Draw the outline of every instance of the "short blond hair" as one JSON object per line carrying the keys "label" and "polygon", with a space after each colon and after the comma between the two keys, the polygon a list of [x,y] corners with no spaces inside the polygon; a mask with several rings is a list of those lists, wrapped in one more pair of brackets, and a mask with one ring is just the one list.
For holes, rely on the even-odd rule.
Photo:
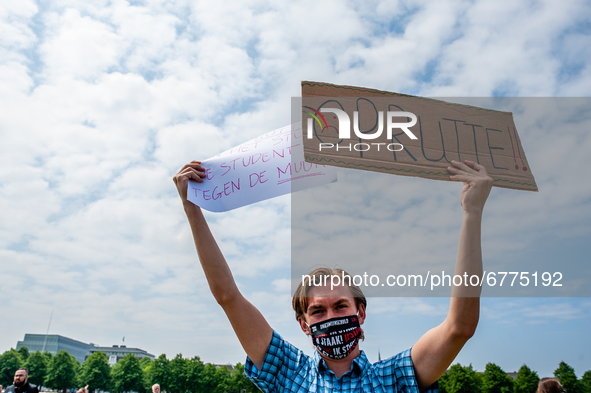
{"label": "short blond hair", "polygon": [[321,267],[314,270],[304,277],[311,279],[301,281],[295,291],[292,300],[292,306],[295,312],[296,321],[300,318],[305,320],[304,315],[308,307],[308,292],[311,287],[314,286],[315,278],[324,278],[327,276],[335,276],[347,278],[349,280],[343,280],[344,285],[346,281],[350,281],[348,286],[355,300],[355,304],[358,310],[362,303],[365,309],[367,306],[367,301],[365,296],[360,288],[354,284],[351,275],[342,269],[338,268],[333,269],[326,267]]}

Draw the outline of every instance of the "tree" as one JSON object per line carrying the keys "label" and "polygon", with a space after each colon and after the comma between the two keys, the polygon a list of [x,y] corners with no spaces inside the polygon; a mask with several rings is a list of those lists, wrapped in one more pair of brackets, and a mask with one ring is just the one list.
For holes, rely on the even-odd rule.
{"label": "tree", "polygon": [[589,370],[584,373],[580,381],[580,385],[582,393],[591,393],[591,370]]}
{"label": "tree", "polygon": [[128,354],[119,361],[112,369],[112,378],[113,382],[112,385],[115,393],[130,392],[144,393],[146,390],[144,384],[144,374],[140,366],[140,363],[138,358],[132,354]]}
{"label": "tree", "polygon": [[91,393],[98,389],[99,390],[108,391],[111,387],[111,369],[109,365],[107,356],[103,352],[97,351],[89,356],[84,363],[81,368],[79,376],[79,382],[80,386],[88,385]]}
{"label": "tree", "polygon": [[439,381],[440,391],[443,393],[474,393],[479,392],[479,379],[476,372],[473,369],[471,365],[464,367],[457,363],[449,368]]}
{"label": "tree", "polygon": [[493,363],[488,363],[485,368],[483,375],[483,380],[482,391],[485,393],[508,393],[513,391],[513,381],[506,373],[501,367]]}
{"label": "tree", "polygon": [[259,391],[259,390],[249,378],[245,375],[244,367],[241,363],[237,363],[231,372],[229,384],[229,392],[236,393],[240,393],[244,391],[251,393],[255,393]]}
{"label": "tree", "polygon": [[524,364],[518,371],[516,378],[514,382],[514,393],[535,393],[537,389],[539,382],[539,378],[536,372],[532,370]]}
{"label": "tree", "polygon": [[206,364],[203,369],[202,378],[201,392],[206,393],[215,393],[217,392],[216,388],[218,387],[218,382],[216,374],[216,369],[215,365],[211,364]]}
{"label": "tree", "polygon": [[47,365],[49,365],[53,357],[53,356],[50,352],[46,351],[42,354],[45,356],[47,363]]}
{"label": "tree", "polygon": [[579,385],[574,369],[563,361],[561,361],[558,368],[554,371],[554,375],[560,382],[565,390],[569,393],[580,393]]}
{"label": "tree", "polygon": [[191,393],[199,393],[204,392],[203,387],[203,374],[205,366],[198,356],[196,356],[189,361],[187,365],[187,379],[188,391]]}
{"label": "tree", "polygon": [[214,393],[224,393],[229,391],[230,374],[230,370],[224,365],[216,368],[215,374],[215,378],[217,386],[215,388]]}
{"label": "tree", "polygon": [[18,349],[18,351],[21,355],[23,362],[25,362],[28,360],[29,356],[29,351],[28,347],[22,347]]}
{"label": "tree", "polygon": [[188,365],[189,361],[183,358],[181,354],[177,354],[177,356],[169,362],[170,371],[169,390],[175,393],[185,393],[189,390],[188,381]]}
{"label": "tree", "polygon": [[62,350],[57,353],[51,360],[44,385],[56,390],[61,390],[65,393],[66,389],[71,388],[75,386],[76,373],[78,365],[78,361],[66,351]]}
{"label": "tree", "polygon": [[29,370],[28,378],[29,382],[38,386],[43,386],[48,370],[49,363],[46,356],[38,350],[29,356],[24,366]]}
{"label": "tree", "polygon": [[147,370],[147,379],[150,385],[159,384],[161,388],[161,391],[169,391],[170,367],[169,362],[165,354],[161,354],[160,356],[151,363]]}
{"label": "tree", "polygon": [[11,348],[10,350],[3,353],[0,357],[0,385],[8,386],[13,384],[15,372],[22,366],[23,362],[21,356],[19,352]]}
{"label": "tree", "polygon": [[146,373],[152,362],[152,360],[148,357],[146,356],[140,359],[140,366],[145,373]]}

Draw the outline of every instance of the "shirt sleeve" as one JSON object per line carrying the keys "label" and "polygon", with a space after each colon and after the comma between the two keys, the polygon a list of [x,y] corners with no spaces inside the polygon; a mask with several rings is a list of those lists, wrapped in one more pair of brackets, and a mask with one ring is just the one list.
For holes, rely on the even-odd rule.
{"label": "shirt sleeve", "polygon": [[[385,385],[393,388],[395,392],[408,392],[419,393],[418,383],[417,383],[413,364],[411,356],[411,347],[405,351],[393,357],[377,363],[375,365],[378,373],[382,379]],[[425,389],[423,393],[438,393],[438,381],[437,381]]]}
{"label": "shirt sleeve", "polygon": [[245,373],[261,391],[268,393],[275,392],[282,392],[287,384],[292,385],[301,381],[306,374],[304,369],[308,362],[309,357],[285,340],[273,330],[273,335],[265,356],[261,370],[258,370],[249,357],[247,357],[245,367]]}

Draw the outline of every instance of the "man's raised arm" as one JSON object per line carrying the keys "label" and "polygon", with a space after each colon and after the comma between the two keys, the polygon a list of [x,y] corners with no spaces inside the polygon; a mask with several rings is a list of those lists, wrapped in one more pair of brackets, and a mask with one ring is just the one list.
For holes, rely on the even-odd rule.
{"label": "man's raised arm", "polygon": [[[427,332],[413,347],[411,353],[419,389],[422,390],[438,380],[455,358],[465,343],[474,334],[479,318],[480,286],[453,286],[448,315],[443,323]],[[448,170],[451,174],[450,179],[464,182],[460,197],[461,204],[464,210],[459,242],[458,251],[454,274],[469,277],[475,275],[482,279],[481,230],[481,221],[483,208],[492,186],[493,180],[488,175],[484,167],[474,162],[465,160],[463,163],[454,161]]]}
{"label": "man's raised arm", "polygon": [[208,282],[211,292],[226,314],[243,348],[256,367],[260,370],[268,347],[272,337],[272,329],[258,309],[242,296],[236,285],[229,267],[210,230],[200,208],[187,200],[188,179],[198,182],[203,182],[206,176],[204,170],[199,161],[192,161],[181,169],[173,178],[175,184],[182,200],[183,206],[191,227],[199,259]]}

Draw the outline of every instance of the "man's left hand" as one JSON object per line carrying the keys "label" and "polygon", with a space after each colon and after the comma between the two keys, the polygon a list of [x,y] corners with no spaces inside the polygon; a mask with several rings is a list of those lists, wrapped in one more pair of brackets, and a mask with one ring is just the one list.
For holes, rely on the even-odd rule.
{"label": "man's left hand", "polygon": [[485,203],[493,184],[493,180],[488,174],[484,166],[472,161],[464,160],[464,162],[452,161],[452,165],[447,168],[451,174],[450,179],[454,181],[462,181],[464,184],[461,192],[460,199],[461,204],[466,212],[482,212]]}

